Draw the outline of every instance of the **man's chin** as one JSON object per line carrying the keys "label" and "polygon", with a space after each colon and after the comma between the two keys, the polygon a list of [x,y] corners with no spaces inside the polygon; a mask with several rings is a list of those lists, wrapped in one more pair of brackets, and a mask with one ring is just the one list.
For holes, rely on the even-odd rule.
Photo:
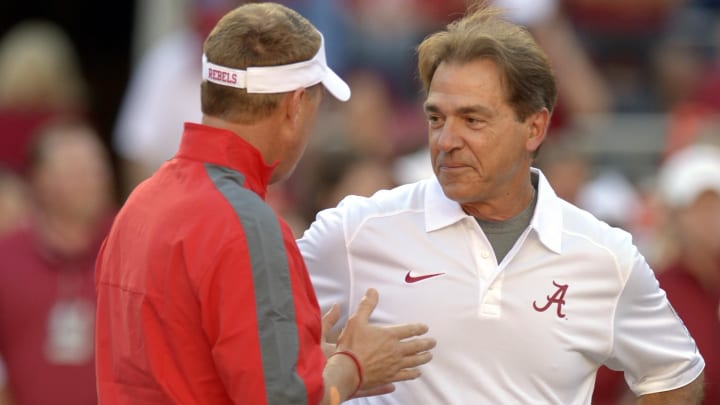
{"label": "man's chin", "polygon": [[474,200],[474,194],[472,194],[466,185],[454,183],[441,183],[441,187],[445,196],[449,199],[461,204],[470,202]]}

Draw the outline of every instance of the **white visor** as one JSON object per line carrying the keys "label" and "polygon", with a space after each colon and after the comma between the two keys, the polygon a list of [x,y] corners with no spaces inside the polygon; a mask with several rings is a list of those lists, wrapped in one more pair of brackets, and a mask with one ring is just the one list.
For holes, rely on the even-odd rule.
{"label": "white visor", "polygon": [[202,62],[203,79],[216,84],[238,88],[244,88],[249,93],[281,93],[293,91],[300,88],[306,88],[321,82],[324,86],[333,96],[342,101],[346,101],[350,98],[351,92],[348,84],[344,81],[327,65],[324,46],[324,38],[320,32],[321,41],[319,49],[312,59],[292,64],[274,66],[250,67],[244,70],[225,67],[214,64],[207,60],[207,56],[203,53]]}

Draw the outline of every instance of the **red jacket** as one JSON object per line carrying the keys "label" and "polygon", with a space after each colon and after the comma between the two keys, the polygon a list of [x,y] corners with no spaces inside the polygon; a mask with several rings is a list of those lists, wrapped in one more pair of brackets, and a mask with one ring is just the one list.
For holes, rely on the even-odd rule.
{"label": "red jacket", "polygon": [[318,404],[323,394],[322,372],[325,360],[320,346],[321,322],[317,300],[291,230],[263,200],[273,167],[267,166],[258,151],[232,132],[196,124],[186,124],[179,152],[133,192],[120,211],[97,259],[96,276],[98,299],[96,340],[97,382],[101,404]]}

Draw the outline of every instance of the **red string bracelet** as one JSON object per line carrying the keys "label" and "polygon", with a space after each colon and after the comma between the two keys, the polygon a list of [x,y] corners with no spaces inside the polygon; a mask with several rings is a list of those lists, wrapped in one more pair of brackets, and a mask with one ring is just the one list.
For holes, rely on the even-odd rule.
{"label": "red string bracelet", "polygon": [[349,397],[353,397],[359,390],[362,385],[363,381],[363,372],[361,364],[359,360],[355,354],[348,350],[341,350],[333,353],[328,357],[328,361],[332,357],[339,354],[344,355],[350,358],[354,362],[356,366],[359,379],[357,386],[353,393]]}

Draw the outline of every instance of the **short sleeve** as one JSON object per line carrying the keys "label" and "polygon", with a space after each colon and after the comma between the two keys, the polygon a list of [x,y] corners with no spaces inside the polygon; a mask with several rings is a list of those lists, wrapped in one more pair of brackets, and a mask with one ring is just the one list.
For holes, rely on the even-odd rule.
{"label": "short sleeve", "polygon": [[637,396],[679,388],[688,384],[698,377],[704,368],[704,361],[687,329],[675,311],[644,258],[635,250],[628,278],[618,301],[613,326],[613,349],[605,364],[612,369],[624,371],[626,380],[630,388]]}

